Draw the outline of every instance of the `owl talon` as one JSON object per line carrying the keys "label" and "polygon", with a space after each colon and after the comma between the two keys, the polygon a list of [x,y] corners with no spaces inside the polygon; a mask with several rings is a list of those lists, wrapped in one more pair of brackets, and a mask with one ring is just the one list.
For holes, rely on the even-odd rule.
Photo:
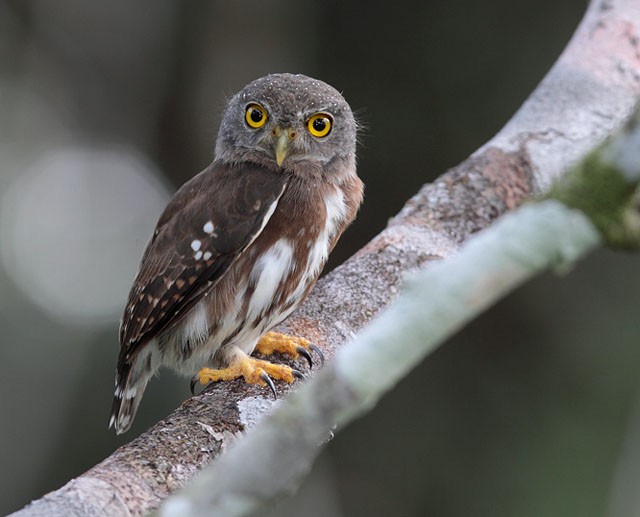
{"label": "owl talon", "polygon": [[308,351],[308,350],[301,346],[297,346],[296,350],[298,354],[305,358],[309,365],[309,368],[313,368],[313,360],[311,355]]}
{"label": "owl talon", "polygon": [[[271,378],[266,372],[261,372],[260,377],[269,387],[273,395],[275,400],[277,400],[277,393],[274,382]],[[295,377],[295,372],[294,375]]]}
{"label": "owl talon", "polygon": [[300,356],[304,357],[312,369],[313,365],[313,359],[310,351],[316,352],[320,360],[322,366],[325,360],[324,355],[318,346],[309,342],[307,339],[301,337],[288,335],[275,332],[267,332],[258,342],[256,346],[255,351],[263,355],[270,355],[277,352],[287,355],[294,359]]}
{"label": "owl talon", "polygon": [[325,360],[324,354],[318,346],[312,343],[311,342],[308,346],[309,349],[313,351],[319,356],[321,364],[321,366],[324,366]]}
{"label": "owl talon", "polygon": [[280,380],[289,383],[293,383],[296,378],[301,379],[305,378],[302,373],[286,365],[279,365],[245,355],[241,355],[224,368],[220,369],[202,368],[191,380],[191,392],[195,395],[195,386],[198,382],[203,385],[208,385],[215,382],[231,380],[241,378],[247,383],[265,385],[269,387],[275,398],[277,398],[277,392],[273,379]]}
{"label": "owl talon", "polygon": [[195,387],[199,382],[199,378],[197,374],[193,376],[190,382],[190,391],[192,396],[195,396]]}

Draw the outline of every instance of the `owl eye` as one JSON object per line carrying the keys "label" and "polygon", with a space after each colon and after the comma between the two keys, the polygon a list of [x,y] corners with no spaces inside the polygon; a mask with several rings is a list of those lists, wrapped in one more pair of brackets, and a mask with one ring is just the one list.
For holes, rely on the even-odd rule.
{"label": "owl eye", "polygon": [[327,136],[331,130],[332,126],[332,117],[325,113],[317,113],[309,118],[307,121],[307,128],[310,133],[314,136],[320,138]]}
{"label": "owl eye", "polygon": [[266,122],[268,118],[267,112],[263,107],[256,103],[252,103],[247,106],[245,114],[245,119],[247,124],[252,128],[256,129],[262,127]]}

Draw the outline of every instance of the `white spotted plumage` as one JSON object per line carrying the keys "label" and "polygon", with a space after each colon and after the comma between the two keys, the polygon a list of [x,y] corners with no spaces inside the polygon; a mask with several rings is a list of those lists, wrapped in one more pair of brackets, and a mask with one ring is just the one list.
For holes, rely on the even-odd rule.
{"label": "white spotted plumage", "polygon": [[[237,289],[232,308],[218,324],[216,332],[207,339],[205,344],[194,350],[192,354],[178,361],[172,361],[184,374],[191,374],[203,364],[209,362],[224,343],[226,348],[236,347],[248,354],[252,352],[256,343],[262,334],[288,317],[297,307],[302,300],[310,284],[314,282],[327,260],[333,238],[347,217],[347,210],[342,192],[337,189],[325,198],[325,223],[311,248],[305,246],[307,253],[302,263],[296,263],[293,243],[287,239],[280,239],[256,259],[249,275]],[[202,310],[205,302],[200,302],[194,314],[186,323],[180,336],[176,336],[176,343],[188,340],[193,343],[203,342],[211,324]],[[275,312],[271,318],[264,317],[275,297],[279,284],[288,282],[295,273],[300,266],[302,270],[296,289],[292,291],[282,305],[289,308]],[[248,304],[246,314],[242,315],[243,294],[251,283],[255,287]],[[242,318],[248,323],[237,332]],[[178,347],[165,347],[167,351]]]}
{"label": "white spotted plumage", "polygon": [[208,221],[204,224],[203,229],[203,230],[206,234],[211,235],[214,233],[214,226],[212,221]]}

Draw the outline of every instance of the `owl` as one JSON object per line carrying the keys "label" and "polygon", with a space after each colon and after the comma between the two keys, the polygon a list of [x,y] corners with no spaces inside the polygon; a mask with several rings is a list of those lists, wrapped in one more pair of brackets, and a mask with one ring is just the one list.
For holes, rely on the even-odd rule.
{"label": "owl", "polygon": [[353,220],[363,199],[363,185],[356,172],[356,146],[357,124],[352,111],[340,92],[326,83],[303,75],[272,74],[251,82],[230,99],[223,116],[216,141],[214,162],[182,186],[165,208],[145,250],[122,317],[119,335],[121,347],[117,363],[114,398],[109,425],[119,434],[129,430],[149,379],[163,365],[204,384],[238,378],[250,383],[268,385],[275,392],[273,379],[291,382],[301,374],[294,369],[250,356],[255,351],[268,355],[276,351],[310,360],[313,346],[303,338],[270,332],[298,307],[314,285],[340,235]]}

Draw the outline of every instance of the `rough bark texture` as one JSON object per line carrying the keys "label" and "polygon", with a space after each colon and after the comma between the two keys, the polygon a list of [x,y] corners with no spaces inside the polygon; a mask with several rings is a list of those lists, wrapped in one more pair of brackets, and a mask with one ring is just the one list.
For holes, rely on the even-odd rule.
{"label": "rough bark texture", "polygon": [[[548,199],[530,203],[518,210],[506,215],[485,231],[471,239],[455,255],[413,274],[396,301],[350,343],[338,350],[331,363],[277,407],[183,489],[172,495],[161,505],[159,517],[205,517],[213,514],[228,517],[257,515],[284,495],[292,493],[309,472],[320,447],[334,429],[340,429],[375,405],[381,397],[449,336],[506,294],[545,269],[573,264],[578,258],[603,242],[602,236],[585,213],[570,208],[555,200]],[[627,203],[632,193],[618,196],[619,205]]]}
{"label": "rough bark texture", "polygon": [[[636,0],[594,0],[573,38],[545,79],[501,132],[466,161],[444,174],[435,183],[423,187],[391,221],[388,227],[348,261],[319,282],[308,299],[280,330],[306,336],[322,348],[327,358],[393,300],[406,273],[430,260],[450,256],[471,234],[488,226],[500,215],[522,203],[529,196],[546,191],[552,180],[627,119],[640,95],[640,3]],[[183,485],[230,444],[247,427],[252,425],[272,404],[267,390],[236,381],[221,384],[183,403],[174,413],[79,477],[16,513],[15,515],[141,515],[155,508],[174,490]],[[283,396],[289,388],[279,384],[278,388]]]}

